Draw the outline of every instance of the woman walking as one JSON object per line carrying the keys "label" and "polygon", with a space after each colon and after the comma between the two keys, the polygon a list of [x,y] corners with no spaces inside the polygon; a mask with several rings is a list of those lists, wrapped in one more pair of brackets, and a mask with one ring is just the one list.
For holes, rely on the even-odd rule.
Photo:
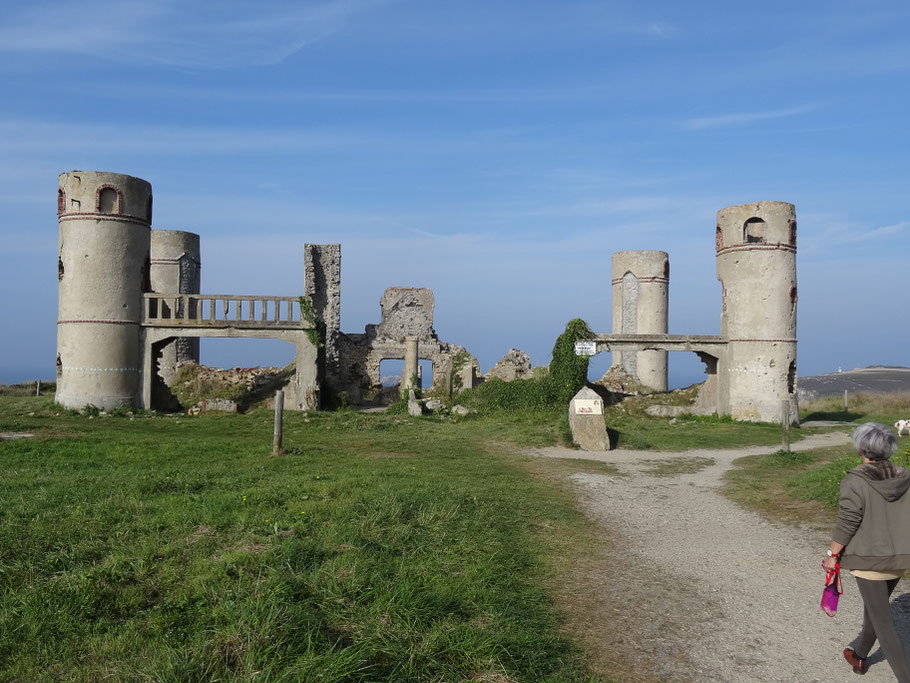
{"label": "woman walking", "polygon": [[890,609],[889,598],[905,570],[910,567],[910,472],[888,461],[897,447],[897,439],[889,427],[870,422],[858,426],[852,434],[854,446],[864,463],[846,473],[840,485],[839,508],[834,533],[823,565],[826,570],[833,570],[839,558],[842,567],[852,571],[864,604],[863,624],[854,648],[847,647],[842,654],[856,674],[866,674],[866,659],[877,638],[886,658],[900,683],[910,683],[910,666],[897,633]]}

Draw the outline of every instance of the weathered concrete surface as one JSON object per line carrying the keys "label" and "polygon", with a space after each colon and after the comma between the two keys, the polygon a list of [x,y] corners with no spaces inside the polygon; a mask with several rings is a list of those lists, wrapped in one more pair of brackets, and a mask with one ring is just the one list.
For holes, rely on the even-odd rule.
{"label": "weathered concrete surface", "polygon": [[780,422],[782,400],[789,400],[791,419],[798,424],[796,373],[796,309],[797,295],[796,272],[796,213],[793,204],[771,201],[727,207],[718,211],[716,233],[717,275],[722,287],[721,336],[728,339],[727,354],[719,360],[718,411],[738,420]]}
{"label": "weathered concrete surface", "polygon": [[419,400],[418,401],[414,390],[410,389],[408,392],[408,401],[407,408],[409,415],[416,417],[423,415],[423,410],[422,405]]}
{"label": "weathered concrete surface", "polygon": [[58,200],[59,236],[58,265],[57,386],[56,401],[67,408],[80,409],[89,403],[105,410],[125,405],[135,405],[139,389],[140,356],[139,341],[143,294],[150,285],[150,236],[152,189],[148,181],[121,174],[91,171],[73,171],[59,175]]}
{"label": "weathered concrete surface", "polygon": [[339,347],[338,338],[340,333],[341,287],[341,245],[336,243],[320,245],[306,243],[304,247],[304,296],[310,297],[316,317],[325,327],[324,345],[325,379],[331,384],[337,383],[339,370]]}
{"label": "weathered concrete surface", "polygon": [[[668,307],[669,261],[667,252],[652,250],[615,252],[612,256],[612,273],[613,327],[614,333],[627,334],[666,334],[668,330]],[[667,372],[667,352],[646,350],[635,352],[614,351],[612,359],[612,367],[617,368],[634,377],[644,386],[656,391],[666,391],[668,387]]]}
{"label": "weathered concrete surface", "polygon": [[[199,294],[201,285],[201,260],[199,235],[191,232],[172,230],[152,230],[150,248],[151,262],[150,275],[151,291],[162,293]],[[179,404],[169,390],[179,364],[190,362],[198,363],[200,359],[200,343],[198,338],[180,337],[163,349],[158,364],[158,378],[153,389],[153,405],[171,409],[179,409]],[[177,315],[183,315],[182,302],[178,306]]]}
{"label": "weathered concrete surface", "polygon": [[610,443],[604,419],[603,400],[596,392],[588,387],[584,387],[571,399],[569,407],[569,422],[574,443],[584,450],[589,451],[599,451],[610,450]]}
{"label": "weathered concrete surface", "polygon": [[512,348],[496,363],[486,375],[486,379],[498,378],[508,382],[517,379],[524,379],[532,376],[532,366],[530,358],[526,352],[518,349]]}
{"label": "weathered concrete surface", "polygon": [[420,386],[420,381],[418,377],[420,369],[418,360],[419,340],[417,336],[407,336],[405,339],[405,349],[404,368],[402,378],[400,384],[403,389],[410,389],[416,386]]}
{"label": "weathered concrete surface", "polygon": [[346,392],[349,402],[358,404],[381,391],[380,363],[384,360],[406,358],[406,337],[416,337],[418,349],[417,360],[429,360],[432,366],[432,392],[446,392],[451,380],[452,359],[458,354],[468,354],[463,347],[440,341],[433,328],[433,309],[435,302],[431,289],[410,287],[389,287],[385,291],[380,302],[382,317],[380,323],[367,325],[363,334],[339,334],[339,369],[336,390]]}

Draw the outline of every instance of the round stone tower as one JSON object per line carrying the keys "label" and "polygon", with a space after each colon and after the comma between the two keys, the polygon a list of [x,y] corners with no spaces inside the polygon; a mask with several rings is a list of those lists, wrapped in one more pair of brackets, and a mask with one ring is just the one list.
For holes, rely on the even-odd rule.
{"label": "round stone tower", "polygon": [[717,273],[722,289],[721,336],[728,338],[728,351],[720,369],[726,374],[725,388],[718,397],[719,409],[738,420],[781,422],[782,401],[788,401],[791,421],[798,423],[798,410],[796,390],[796,313],[797,291],[796,268],[796,218],[794,205],[783,202],[760,202],[728,207],[718,211],[716,233]]}
{"label": "round stone tower", "polygon": [[[612,256],[612,292],[613,334],[668,334],[668,305],[669,261],[667,252],[654,250],[616,252]],[[621,369],[628,374],[637,378],[641,384],[656,391],[667,391],[667,351],[618,352],[612,354],[612,367]]]}
{"label": "round stone tower", "polygon": [[[150,251],[151,257],[150,279],[152,292],[164,293],[199,294],[201,283],[201,270],[200,239],[198,234],[175,230],[152,230]],[[182,337],[164,348],[159,362],[158,373],[164,381],[170,387],[178,364],[189,361],[199,362],[199,339]]]}
{"label": "round stone tower", "polygon": [[150,228],[152,212],[152,187],[147,181],[121,174],[90,171],[73,171],[59,175],[58,200],[59,233],[58,270],[57,402],[66,407],[79,409],[89,404],[105,409],[135,404],[139,391],[140,353],[139,337],[144,292],[150,291]]}

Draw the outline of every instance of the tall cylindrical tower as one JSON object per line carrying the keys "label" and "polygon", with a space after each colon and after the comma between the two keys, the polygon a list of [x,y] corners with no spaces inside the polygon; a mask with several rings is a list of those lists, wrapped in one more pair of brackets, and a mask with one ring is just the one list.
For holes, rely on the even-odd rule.
{"label": "tall cylindrical tower", "polygon": [[760,202],[728,207],[718,211],[716,232],[717,274],[722,286],[721,335],[728,339],[728,351],[720,369],[726,376],[725,388],[718,397],[719,408],[739,420],[781,422],[782,401],[788,401],[791,420],[798,423],[798,410],[796,390],[796,313],[797,291],[796,268],[796,218],[794,205],[783,202]]}
{"label": "tall cylindrical tower", "polygon": [[[668,307],[669,261],[667,252],[654,250],[615,252],[612,257],[612,290],[613,334],[668,334]],[[613,352],[612,367],[621,369],[628,374],[637,378],[641,384],[656,391],[667,391],[667,351]]]}
{"label": "tall cylindrical tower", "polygon": [[126,175],[92,171],[73,171],[59,175],[58,200],[59,231],[58,272],[57,402],[66,407],[78,409],[91,404],[103,409],[135,404],[139,390],[140,355],[139,336],[144,292],[150,290],[150,229],[152,210],[152,187],[147,181]]}
{"label": "tall cylindrical tower", "polygon": [[[198,234],[175,230],[156,230],[151,230],[151,268],[150,273],[151,291],[161,293],[199,294],[201,283],[201,268],[200,239]],[[158,373],[167,385],[171,384],[177,367],[180,363],[190,361],[199,362],[199,339],[194,337],[183,337],[178,339],[164,348],[159,362]]]}

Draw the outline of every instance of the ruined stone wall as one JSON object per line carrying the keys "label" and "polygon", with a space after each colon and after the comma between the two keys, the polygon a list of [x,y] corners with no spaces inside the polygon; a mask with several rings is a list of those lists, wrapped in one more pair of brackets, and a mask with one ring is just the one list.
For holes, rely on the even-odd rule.
{"label": "ruined stone wall", "polygon": [[304,247],[304,296],[310,297],[317,317],[325,326],[325,379],[332,385],[340,382],[340,352],[341,268],[341,244],[316,245],[306,243]]}
{"label": "ruined stone wall", "polygon": [[[363,334],[340,334],[338,338],[339,362],[337,389],[345,392],[352,403],[370,400],[371,396],[378,393],[381,381],[380,365],[383,360],[405,360],[407,337],[417,337],[417,358],[432,362],[432,390],[444,391],[451,380],[452,360],[460,352],[467,353],[463,347],[440,341],[433,327],[434,296],[431,290],[425,288],[403,287],[388,287],[380,300],[381,322],[367,325]],[[470,372],[470,380],[473,385],[474,372]]]}
{"label": "ruined stone wall", "polygon": [[[668,306],[669,262],[667,252],[652,250],[615,252],[612,257],[613,332],[619,334],[666,334],[668,329]],[[666,391],[668,386],[667,373],[667,351],[620,352],[613,352],[612,368],[618,368],[638,380],[640,384],[656,391]]]}
{"label": "ruined stone wall", "polygon": [[[172,230],[152,230],[150,250],[151,258],[150,279],[152,292],[168,293],[197,294],[201,292],[201,259],[199,235],[191,232]],[[178,365],[189,362],[198,363],[200,358],[200,339],[181,337],[164,348],[159,364],[158,373],[166,385],[170,386]],[[178,310],[177,315],[183,315],[182,311]]]}
{"label": "ruined stone wall", "polygon": [[716,232],[717,274],[722,291],[721,335],[728,338],[727,354],[719,371],[726,379],[719,387],[719,409],[739,420],[780,421],[782,400],[789,401],[791,420],[798,422],[796,375],[796,218],[794,205],[783,202],[761,202],[728,207],[718,211]]}
{"label": "ruined stone wall", "polygon": [[73,171],[60,174],[57,199],[59,222],[57,360],[58,371],[56,401],[65,407],[79,409],[90,403],[104,410],[137,403],[139,391],[140,353],[139,337],[144,293],[150,290],[150,229],[152,214],[152,187],[147,181],[122,174],[91,171]]}

